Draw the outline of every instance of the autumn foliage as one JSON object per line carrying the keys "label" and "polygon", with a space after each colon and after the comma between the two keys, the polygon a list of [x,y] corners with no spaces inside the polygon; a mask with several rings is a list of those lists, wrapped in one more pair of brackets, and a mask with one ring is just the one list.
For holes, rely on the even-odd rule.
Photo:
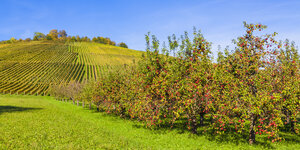
{"label": "autumn foliage", "polygon": [[[204,128],[211,131],[215,134],[221,134],[229,132],[242,133],[247,132],[249,136],[249,144],[255,143],[255,135],[268,134],[268,138],[274,142],[282,140],[278,133],[281,127],[288,127],[291,132],[298,134],[297,127],[300,105],[299,96],[300,92],[299,73],[299,56],[295,45],[289,41],[281,42],[276,41],[275,37],[277,33],[262,35],[257,33],[263,31],[266,27],[265,25],[243,23],[247,33],[233,41],[236,47],[231,52],[227,49],[218,55],[217,62],[213,62],[211,50],[211,43],[207,41],[199,31],[194,30],[192,39],[186,33],[178,39],[175,35],[168,37],[169,43],[168,49],[164,44],[160,44],[156,37],[149,34],[146,35],[147,50],[142,59],[135,66],[125,66],[120,69],[113,71],[102,77],[96,82],[92,93],[91,100],[100,110],[145,122],[146,126],[152,128],[167,126],[172,127],[177,122],[183,123],[193,134],[199,134],[199,128]],[[203,124],[206,119],[209,125]]]}

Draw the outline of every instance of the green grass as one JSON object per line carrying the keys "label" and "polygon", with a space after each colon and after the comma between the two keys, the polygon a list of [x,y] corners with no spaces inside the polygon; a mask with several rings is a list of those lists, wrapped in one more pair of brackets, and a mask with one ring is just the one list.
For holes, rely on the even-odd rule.
{"label": "green grass", "polygon": [[[69,103],[57,101],[51,97],[11,95],[0,95],[0,149],[90,149],[260,149],[264,148],[285,149],[300,149],[299,141],[299,137],[290,135],[292,140],[286,141],[279,143],[259,142],[259,144],[252,146],[248,145],[246,140],[241,139],[239,143],[231,141],[213,139],[202,135],[196,136],[190,134],[186,131],[181,132],[175,129],[170,130],[168,129],[154,130],[146,129],[138,122],[121,118],[103,113],[97,113],[93,110],[84,109]],[[229,137],[224,139],[230,139]]]}

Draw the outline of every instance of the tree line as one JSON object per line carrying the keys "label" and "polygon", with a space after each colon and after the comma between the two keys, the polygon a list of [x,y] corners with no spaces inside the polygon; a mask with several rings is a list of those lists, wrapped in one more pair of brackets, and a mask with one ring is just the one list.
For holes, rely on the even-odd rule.
{"label": "tree line", "polygon": [[44,35],[46,34],[39,32],[35,32],[33,38],[20,39],[16,39],[13,37],[9,40],[0,41],[0,44],[21,42],[23,41],[28,42],[33,40],[34,41],[54,41],[73,42],[92,42],[105,44],[110,45],[117,46],[125,48],[128,48],[127,44],[123,42],[117,44],[109,38],[107,37],[103,37],[97,36],[99,37],[93,37],[92,40],[88,37],[87,36],[81,37],[79,35],[75,36],[68,36],[67,32],[65,30],[61,30],[53,29],[54,30],[50,30],[48,34]]}
{"label": "tree line", "polygon": [[172,128],[180,123],[194,134],[209,132],[214,135],[233,133],[237,135],[247,133],[250,145],[256,142],[256,135],[266,135],[271,142],[281,141],[284,137],[279,136],[279,131],[284,129],[295,134],[299,134],[299,125],[300,95],[299,70],[300,64],[298,51],[294,43],[289,41],[276,41],[275,37],[277,33],[262,35],[257,33],[265,29],[266,25],[244,23],[246,34],[234,40],[235,47],[232,51],[227,48],[218,54],[217,62],[214,64],[211,52],[211,43],[207,41],[199,31],[194,30],[193,37],[189,37],[187,32],[178,38],[174,35],[168,37],[169,45],[161,44],[154,35],[146,34],[146,40],[147,50],[138,63],[132,66],[126,66],[116,69],[112,69],[95,81],[81,83],[73,81],[66,85],[51,85],[50,94],[60,100],[70,99],[74,102],[85,104],[95,105],[98,111],[103,111],[144,122],[147,127],[153,128],[168,127]]}

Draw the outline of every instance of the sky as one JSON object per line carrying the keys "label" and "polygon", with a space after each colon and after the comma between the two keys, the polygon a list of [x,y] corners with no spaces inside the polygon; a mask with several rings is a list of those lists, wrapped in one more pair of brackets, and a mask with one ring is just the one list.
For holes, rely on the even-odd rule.
{"label": "sky", "polygon": [[125,42],[131,49],[140,50],[145,50],[145,35],[148,31],[157,36],[160,41],[167,41],[167,36],[172,34],[181,35],[187,30],[191,35],[193,27],[200,29],[206,39],[213,44],[212,49],[214,54],[217,54],[219,44],[223,50],[227,45],[232,45],[232,40],[244,34],[243,21],[250,23],[259,23],[269,26],[263,33],[271,33],[275,32],[279,33],[278,39],[288,39],[295,41],[296,45],[300,45],[300,0],[229,0],[177,0],[21,0],[0,0],[0,11],[1,15],[0,24],[0,40],[7,40],[12,37],[19,38],[23,38],[33,37],[34,32],[48,33],[51,29],[66,30],[69,35],[89,36],[90,37],[99,36],[108,37],[117,42]]}

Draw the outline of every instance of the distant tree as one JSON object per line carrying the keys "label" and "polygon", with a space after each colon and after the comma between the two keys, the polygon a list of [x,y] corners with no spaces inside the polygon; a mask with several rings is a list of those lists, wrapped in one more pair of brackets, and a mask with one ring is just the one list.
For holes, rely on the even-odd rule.
{"label": "distant tree", "polygon": [[99,37],[99,41],[100,43],[107,44],[107,39],[103,37]]}
{"label": "distant tree", "polygon": [[91,40],[88,36],[87,38],[87,42],[91,42]]}
{"label": "distant tree", "polygon": [[81,42],[81,39],[79,35],[76,36],[76,41],[79,42]]}
{"label": "distant tree", "polygon": [[34,35],[33,39],[34,41],[41,40],[45,39],[46,36],[44,36],[46,35],[40,32],[35,32]]}
{"label": "distant tree", "polygon": [[112,41],[111,40],[110,45],[116,46],[116,42]]}
{"label": "distant tree", "polygon": [[97,37],[96,40],[97,38],[96,42],[104,44],[108,44],[106,43],[106,39],[103,37]]}
{"label": "distant tree", "polygon": [[10,39],[10,43],[14,43],[18,41],[13,37]]}
{"label": "distant tree", "polygon": [[104,44],[110,44],[111,41],[109,37],[108,39],[106,36]]}
{"label": "distant tree", "polygon": [[58,34],[59,34],[57,30],[58,29],[52,29],[54,30],[50,30],[49,34],[47,36],[49,35],[52,39],[53,40],[57,40],[58,38]]}
{"label": "distant tree", "polygon": [[118,44],[119,47],[128,48],[127,44],[126,44],[123,42],[122,42]]}
{"label": "distant tree", "polygon": [[86,37],[82,37],[81,40],[81,42],[86,42]]}
{"label": "distant tree", "polygon": [[66,39],[69,43],[70,42],[72,37],[71,36],[67,36]]}
{"label": "distant tree", "polygon": [[53,40],[53,39],[48,33],[46,36],[46,40]]}
{"label": "distant tree", "polygon": [[72,42],[76,42],[76,37],[74,36],[72,36],[70,41]]}
{"label": "distant tree", "polygon": [[82,38],[81,41],[86,42],[90,42],[91,40],[86,36]]}
{"label": "distant tree", "polygon": [[97,37],[97,41],[96,42],[100,43],[104,43],[104,38],[102,37]]}
{"label": "distant tree", "polygon": [[58,37],[62,38],[66,38],[67,36],[67,34],[65,30],[60,30],[58,33]]}
{"label": "distant tree", "polygon": [[87,38],[86,36],[84,37],[82,37],[81,40],[82,42],[86,42]]}
{"label": "distant tree", "polygon": [[93,37],[92,40],[92,42],[97,42],[97,38],[95,37]]}
{"label": "distant tree", "polygon": [[[95,42],[103,44],[107,44],[115,46],[116,44],[116,42],[112,41],[110,38],[106,37],[106,38],[98,36],[99,37],[93,37],[92,42]],[[90,39],[89,40],[90,42]]]}
{"label": "distant tree", "polygon": [[30,42],[32,40],[29,38],[27,38],[23,41]]}

